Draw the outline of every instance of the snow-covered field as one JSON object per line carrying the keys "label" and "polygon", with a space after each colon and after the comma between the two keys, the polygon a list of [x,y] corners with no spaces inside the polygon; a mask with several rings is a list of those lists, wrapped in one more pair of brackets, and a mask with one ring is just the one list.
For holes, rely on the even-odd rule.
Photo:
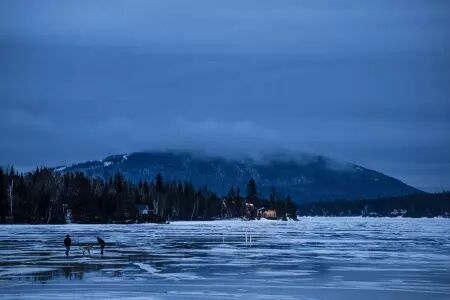
{"label": "snow-covered field", "polygon": [[[299,222],[265,221],[253,221],[177,222],[167,225],[150,224],[126,225],[0,225],[0,298],[9,299],[131,298],[136,299],[238,299],[362,299],[420,299],[450,299],[450,219],[328,218],[301,218]],[[101,236],[108,243],[102,258],[96,245],[89,256],[82,255],[79,245],[94,244],[96,236]],[[69,258],[65,257],[63,241],[66,234],[70,234],[74,243]]]}

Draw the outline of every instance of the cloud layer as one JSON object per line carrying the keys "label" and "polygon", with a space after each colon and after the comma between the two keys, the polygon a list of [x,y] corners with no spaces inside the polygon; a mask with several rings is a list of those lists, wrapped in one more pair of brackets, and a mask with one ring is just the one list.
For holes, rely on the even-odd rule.
{"label": "cloud layer", "polygon": [[195,1],[83,1],[77,2],[55,1],[2,1],[0,7],[0,164],[13,164],[21,166],[54,165],[104,157],[108,154],[151,149],[194,149],[228,156],[248,155],[281,150],[318,153],[361,164],[399,178],[417,187],[432,191],[450,188],[450,54],[450,4],[446,1],[347,1],[340,3],[328,1]]}

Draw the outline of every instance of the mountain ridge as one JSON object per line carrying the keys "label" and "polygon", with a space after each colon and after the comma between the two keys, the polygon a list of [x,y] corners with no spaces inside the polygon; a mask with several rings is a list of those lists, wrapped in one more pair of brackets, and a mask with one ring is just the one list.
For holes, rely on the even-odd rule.
{"label": "mountain ridge", "polygon": [[148,151],[106,156],[103,160],[91,161],[55,168],[55,172],[82,172],[88,176],[107,179],[119,172],[134,183],[143,180],[151,181],[160,172],[165,180],[188,181],[199,187],[206,186],[220,195],[225,195],[232,186],[241,188],[241,195],[245,195],[246,184],[250,178],[254,178],[258,186],[258,190],[262,197],[267,197],[274,189],[281,198],[289,194],[297,203],[343,199],[353,200],[391,196],[399,196],[423,192],[394,178],[381,173],[352,163],[342,162],[318,155],[302,154],[295,156],[279,154],[262,156],[258,159],[247,158],[237,159],[229,159],[217,156],[198,154],[186,151]]}

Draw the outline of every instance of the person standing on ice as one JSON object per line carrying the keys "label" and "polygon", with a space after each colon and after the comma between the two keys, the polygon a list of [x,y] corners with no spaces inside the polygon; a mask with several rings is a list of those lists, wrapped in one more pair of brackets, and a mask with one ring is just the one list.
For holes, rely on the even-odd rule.
{"label": "person standing on ice", "polygon": [[103,255],[104,248],[106,244],[104,240],[99,237],[97,237],[97,240],[99,245],[101,249],[101,255]]}
{"label": "person standing on ice", "polygon": [[68,257],[70,249],[71,243],[71,239],[69,235],[66,235],[66,238],[64,240],[64,244],[66,248],[66,257]]}

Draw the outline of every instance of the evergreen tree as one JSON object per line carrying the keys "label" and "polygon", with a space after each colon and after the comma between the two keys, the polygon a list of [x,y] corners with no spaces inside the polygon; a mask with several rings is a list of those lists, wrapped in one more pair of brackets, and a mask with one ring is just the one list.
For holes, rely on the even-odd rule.
{"label": "evergreen tree", "polygon": [[258,196],[256,183],[254,179],[252,178],[251,177],[247,184],[247,202],[250,203],[254,203],[258,200]]}
{"label": "evergreen tree", "polygon": [[226,198],[226,207],[227,213],[226,211],[227,216],[233,216],[235,217],[239,215],[239,211],[237,208],[237,195],[235,190],[233,186],[231,186]]}
{"label": "evergreen tree", "polygon": [[163,218],[164,210],[163,201],[164,203],[164,196],[163,194],[164,188],[162,175],[159,172],[156,176],[155,181],[155,196],[153,201],[153,205],[156,216],[157,215],[161,218]]}
{"label": "evergreen tree", "polygon": [[158,173],[156,176],[156,178],[155,189],[157,193],[162,193],[163,191],[163,179],[161,173]]}
{"label": "evergreen tree", "polygon": [[236,205],[237,217],[242,217],[243,215],[244,210],[242,200],[240,194],[240,190],[239,185],[236,190]]}
{"label": "evergreen tree", "polygon": [[289,194],[286,199],[286,205],[285,203],[286,211],[287,215],[291,218],[295,220],[297,219],[297,209],[295,205],[290,196]]}
{"label": "evergreen tree", "polygon": [[277,200],[277,196],[276,189],[272,186],[270,191],[269,198],[269,203],[268,201],[269,208],[275,208],[275,204]]}

